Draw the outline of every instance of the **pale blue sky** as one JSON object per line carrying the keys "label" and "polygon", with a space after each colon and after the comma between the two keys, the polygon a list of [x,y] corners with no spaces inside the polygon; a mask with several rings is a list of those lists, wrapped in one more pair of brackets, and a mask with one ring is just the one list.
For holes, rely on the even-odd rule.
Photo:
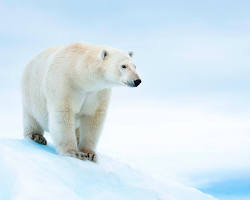
{"label": "pale blue sky", "polygon": [[[246,1],[217,1],[212,1],[73,1],[24,1],[20,2],[12,1],[1,1],[0,6],[1,19],[0,36],[1,45],[0,50],[2,56],[1,65],[1,80],[7,80],[6,88],[13,84],[15,88],[19,79],[24,66],[33,55],[47,47],[60,44],[66,44],[73,41],[87,41],[93,43],[109,45],[127,50],[134,50],[138,69],[145,80],[140,92],[148,98],[154,97],[158,98],[182,96],[184,95],[217,97],[236,98],[241,101],[250,99],[248,94],[250,81],[249,77],[250,69],[250,16],[249,12],[250,2]],[[14,72],[11,76],[7,75],[10,71]]]}

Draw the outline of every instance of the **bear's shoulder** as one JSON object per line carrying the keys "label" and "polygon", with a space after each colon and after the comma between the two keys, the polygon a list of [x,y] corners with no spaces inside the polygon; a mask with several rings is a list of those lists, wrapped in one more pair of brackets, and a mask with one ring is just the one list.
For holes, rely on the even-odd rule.
{"label": "bear's shoulder", "polygon": [[75,53],[83,54],[84,53],[88,51],[98,51],[103,48],[104,48],[103,46],[88,44],[90,43],[80,42],[73,42],[75,43],[71,43],[65,46],[63,50],[64,51]]}

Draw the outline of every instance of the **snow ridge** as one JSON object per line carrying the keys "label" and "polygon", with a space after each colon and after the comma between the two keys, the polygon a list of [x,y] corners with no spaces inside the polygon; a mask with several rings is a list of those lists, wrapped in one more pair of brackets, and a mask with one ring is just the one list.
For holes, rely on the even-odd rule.
{"label": "snow ridge", "polygon": [[61,156],[56,153],[54,147],[50,144],[46,146],[40,145],[28,140],[2,139],[0,142],[0,199],[11,200],[65,200],[80,200],[84,199],[91,200],[136,200],[140,199],[147,200],[182,200],[186,199],[195,200],[214,200],[214,198],[193,188],[187,187],[170,180],[165,183],[161,183],[131,168],[125,164],[119,162],[105,156],[100,156],[98,164],[87,161],[83,161],[73,158]]}

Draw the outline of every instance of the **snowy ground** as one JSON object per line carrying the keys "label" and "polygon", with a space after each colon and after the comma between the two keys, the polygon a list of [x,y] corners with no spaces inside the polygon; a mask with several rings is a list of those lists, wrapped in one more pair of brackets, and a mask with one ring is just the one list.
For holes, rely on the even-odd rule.
{"label": "snowy ground", "polygon": [[185,199],[200,200],[214,200],[211,196],[202,193],[195,189],[184,186],[174,181],[168,180],[164,183],[158,182],[149,177],[144,175],[124,164],[106,157],[101,156],[98,164],[92,163],[88,161],[83,161],[68,157],[64,157],[56,154],[52,145],[44,146],[37,144],[29,140],[0,139],[0,164],[1,168],[0,173],[0,199],[9,200],[47,200],[64,199],[79,200],[83,199],[94,200],[126,200],[140,199],[147,200],[181,200]]}
{"label": "snowy ground", "polygon": [[[249,112],[245,106],[235,105],[223,102],[212,102],[211,99],[205,99],[210,103],[198,103],[194,104],[185,99],[176,103],[170,102],[133,102],[134,106],[129,107],[113,106],[110,112],[104,134],[100,143],[100,150],[106,154],[118,157],[135,167],[148,173],[152,173],[156,177],[165,180],[171,178],[185,184],[199,189],[220,199],[227,200],[231,199],[240,200],[250,199],[250,138],[249,133],[250,127]],[[123,117],[119,119],[119,113],[123,113]],[[118,128],[123,126],[122,131]]]}
{"label": "snowy ground", "polygon": [[[241,200],[250,199],[250,169],[250,140],[249,136],[250,124],[248,112],[243,106],[241,111],[239,107],[235,107],[236,112],[233,112],[234,108],[232,105],[230,111],[226,109],[231,105],[225,105],[224,101],[220,104],[219,102],[199,105],[198,103],[194,105],[185,100],[186,104],[177,101],[176,104],[169,102],[136,102],[136,101],[125,104],[116,104],[119,100],[114,92],[107,119],[100,142],[98,146],[98,151],[105,155],[121,161],[142,172],[150,175],[161,182],[174,183],[180,183],[186,186],[199,189],[204,192],[212,195],[221,200]],[[0,118],[2,134],[0,134],[1,138],[22,138],[22,123],[20,99],[17,94],[13,93],[13,97],[9,92],[8,95],[3,96],[1,100],[3,105],[7,105],[11,104],[12,106],[2,106]],[[12,166],[18,166],[15,162]],[[6,143],[1,142],[2,145]]]}

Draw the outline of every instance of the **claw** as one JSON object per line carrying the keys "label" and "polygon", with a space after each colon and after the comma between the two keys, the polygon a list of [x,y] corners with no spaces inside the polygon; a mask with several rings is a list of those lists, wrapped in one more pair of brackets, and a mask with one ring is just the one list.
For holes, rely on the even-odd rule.
{"label": "claw", "polygon": [[95,154],[89,153],[80,152],[76,151],[78,152],[72,151],[74,152],[67,153],[67,155],[77,158],[81,160],[87,160],[96,162],[96,158]]}

